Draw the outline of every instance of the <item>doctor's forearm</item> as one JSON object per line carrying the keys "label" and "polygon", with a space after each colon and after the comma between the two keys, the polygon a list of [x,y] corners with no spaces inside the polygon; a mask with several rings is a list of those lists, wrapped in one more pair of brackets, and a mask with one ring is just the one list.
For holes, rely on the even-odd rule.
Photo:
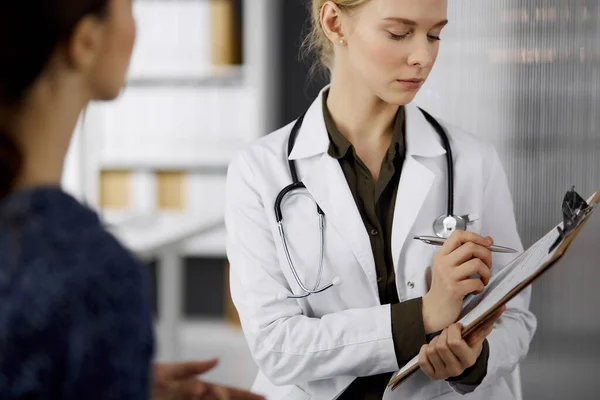
{"label": "doctor's forearm", "polygon": [[397,362],[400,367],[405,364],[418,354],[421,347],[427,343],[423,321],[422,308],[422,299],[418,298],[404,302],[391,305],[392,334]]}
{"label": "doctor's forearm", "polygon": [[[421,347],[428,342],[426,332],[424,327],[422,309],[422,299],[419,298],[391,305],[392,331],[394,346],[396,358],[400,368],[418,354]],[[478,385],[485,378],[487,371],[487,363],[489,355],[489,345],[486,339],[480,356],[475,364],[458,377],[450,379],[447,381],[468,385]]]}

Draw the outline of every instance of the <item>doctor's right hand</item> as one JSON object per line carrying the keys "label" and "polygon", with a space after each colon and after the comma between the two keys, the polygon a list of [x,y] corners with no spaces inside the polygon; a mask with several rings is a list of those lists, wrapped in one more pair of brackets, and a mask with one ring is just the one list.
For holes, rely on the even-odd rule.
{"label": "doctor's right hand", "polygon": [[456,322],[462,310],[463,300],[467,295],[481,293],[491,278],[492,255],[489,247],[494,243],[491,237],[485,238],[473,232],[455,231],[441,248],[434,258],[431,288],[423,298],[422,312],[426,335],[443,330],[451,324]]}

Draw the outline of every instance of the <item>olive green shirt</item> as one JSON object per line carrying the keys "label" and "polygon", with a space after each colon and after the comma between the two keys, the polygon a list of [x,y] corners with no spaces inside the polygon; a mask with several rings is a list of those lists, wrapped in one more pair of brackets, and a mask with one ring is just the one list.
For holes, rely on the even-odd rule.
{"label": "olive green shirt", "polygon": [[[401,172],[405,157],[405,114],[404,107],[400,107],[395,119],[391,144],[382,162],[379,178],[376,182],[367,166],[361,161],[352,145],[337,128],[326,105],[327,91],[323,97],[323,111],[325,123],[330,139],[328,154],[338,160],[370,238],[376,269],[378,290],[381,304],[391,304],[391,314],[393,341],[398,365],[402,366],[418,354],[421,346],[427,343],[422,316],[422,298],[399,303],[394,266],[391,249],[392,227],[395,209],[396,198]],[[381,399],[392,373],[357,378],[342,395],[339,399]],[[487,342],[480,360],[456,381],[461,384],[477,384],[486,376],[487,356]]]}

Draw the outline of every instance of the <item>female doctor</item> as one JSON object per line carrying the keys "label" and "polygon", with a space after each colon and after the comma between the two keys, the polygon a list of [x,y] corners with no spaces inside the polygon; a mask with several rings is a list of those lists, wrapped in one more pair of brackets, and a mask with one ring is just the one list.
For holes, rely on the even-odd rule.
{"label": "female doctor", "polygon": [[[457,321],[465,296],[479,292],[512,256],[490,254],[492,241],[521,250],[508,185],[498,156],[492,147],[454,127],[442,124],[410,103],[434,66],[447,16],[447,0],[312,0],[312,32],[306,41],[331,73],[331,84],[323,90],[306,113],[295,122],[257,141],[233,160],[228,173],[226,216],[232,293],[251,352],[260,370],[252,389],[270,399],[454,399],[462,395],[474,399],[514,399],[519,389],[512,373],[526,354],[536,326],[535,318],[528,310],[530,291],[524,291],[482,327],[463,340]],[[421,371],[392,392],[385,387],[392,373],[418,354]],[[442,233],[451,238],[439,249],[412,239],[414,235],[434,235],[433,221],[442,222]],[[448,215],[464,216],[447,225],[443,221]]]}

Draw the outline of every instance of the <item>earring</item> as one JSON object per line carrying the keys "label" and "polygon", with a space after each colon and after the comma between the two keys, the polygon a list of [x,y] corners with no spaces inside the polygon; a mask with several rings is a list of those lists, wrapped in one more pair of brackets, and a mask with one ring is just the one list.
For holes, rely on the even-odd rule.
{"label": "earring", "polygon": [[344,39],[340,39],[339,42],[339,44],[343,46],[344,44],[345,46],[346,42]]}

